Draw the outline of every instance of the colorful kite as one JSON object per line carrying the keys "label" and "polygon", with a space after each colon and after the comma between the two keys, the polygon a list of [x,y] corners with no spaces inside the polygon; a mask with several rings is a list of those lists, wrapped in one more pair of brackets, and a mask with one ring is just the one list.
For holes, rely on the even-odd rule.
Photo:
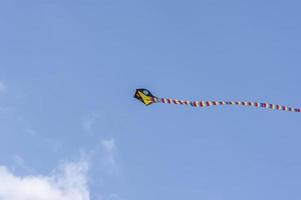
{"label": "colorful kite", "polygon": [[134,97],[136,98],[146,105],[150,105],[154,103],[165,103],[170,104],[187,105],[195,107],[203,107],[225,105],[232,105],[249,106],[256,107],[267,108],[275,110],[279,110],[293,112],[301,112],[301,108],[293,108],[286,106],[278,105],[267,103],[250,102],[242,101],[194,101],[180,100],[168,98],[159,98],[153,95],[152,95],[150,91],[146,89],[137,89]]}

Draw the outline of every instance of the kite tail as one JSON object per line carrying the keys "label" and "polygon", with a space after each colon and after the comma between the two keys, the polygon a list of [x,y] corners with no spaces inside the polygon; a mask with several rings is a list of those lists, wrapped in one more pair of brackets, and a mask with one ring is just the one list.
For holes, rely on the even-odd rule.
{"label": "kite tail", "polygon": [[238,101],[196,101],[180,100],[168,98],[161,98],[153,97],[152,100],[153,103],[162,103],[169,104],[186,105],[194,107],[203,107],[216,106],[231,105],[246,106],[262,108],[267,108],[275,110],[287,111],[292,112],[301,112],[301,108],[294,108],[286,106],[279,105],[267,103],[252,102]]}

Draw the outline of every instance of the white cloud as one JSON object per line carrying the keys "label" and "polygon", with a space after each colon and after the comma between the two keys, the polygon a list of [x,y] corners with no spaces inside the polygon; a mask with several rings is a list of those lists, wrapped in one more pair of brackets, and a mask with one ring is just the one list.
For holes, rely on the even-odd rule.
{"label": "white cloud", "polygon": [[0,166],[0,199],[3,200],[89,200],[90,198],[89,191],[87,183],[87,178],[88,164],[85,160],[77,163],[68,162],[61,166],[53,175],[49,176],[18,176],[13,174],[8,168],[4,166]]}

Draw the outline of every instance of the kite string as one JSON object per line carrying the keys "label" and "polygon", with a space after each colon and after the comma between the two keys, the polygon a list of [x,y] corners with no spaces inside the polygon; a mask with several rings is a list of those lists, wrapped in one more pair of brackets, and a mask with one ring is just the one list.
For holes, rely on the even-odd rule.
{"label": "kite string", "polygon": [[153,97],[152,99],[153,103],[161,103],[170,104],[185,105],[189,105],[195,107],[206,107],[210,106],[229,105],[233,105],[248,106],[262,108],[267,108],[275,110],[279,110],[293,112],[301,112],[301,109],[299,108],[294,108],[286,106],[279,105],[267,103],[252,102],[246,101],[196,101],[180,100],[168,98],[161,98]]}

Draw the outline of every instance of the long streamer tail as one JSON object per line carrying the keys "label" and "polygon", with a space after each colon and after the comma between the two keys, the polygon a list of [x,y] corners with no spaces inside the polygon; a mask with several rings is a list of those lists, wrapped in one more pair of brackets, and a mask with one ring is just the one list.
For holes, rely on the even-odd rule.
{"label": "long streamer tail", "polygon": [[268,103],[264,103],[245,101],[196,101],[180,100],[168,98],[163,98],[153,97],[151,98],[153,103],[175,104],[180,105],[186,105],[194,107],[203,107],[216,106],[231,105],[246,106],[262,108],[267,108],[275,110],[287,111],[292,112],[301,112],[301,108],[294,108],[286,106],[273,104]]}

